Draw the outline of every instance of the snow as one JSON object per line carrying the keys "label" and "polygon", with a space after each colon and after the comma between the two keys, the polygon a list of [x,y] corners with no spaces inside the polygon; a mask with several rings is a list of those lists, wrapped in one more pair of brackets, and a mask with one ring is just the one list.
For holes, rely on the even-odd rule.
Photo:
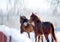
{"label": "snow", "polygon": [[[9,28],[9,27],[4,25],[0,25],[0,31],[1,31],[6,35],[8,39],[7,38],[7,42],[9,42],[9,36],[13,37],[12,38],[12,42],[34,42],[35,41],[34,37],[34,35],[35,37],[34,32],[31,32],[30,34],[31,38],[29,40],[27,33],[25,33],[25,32],[21,34],[19,29],[13,28]],[[60,42],[60,31],[56,31],[56,34],[58,42]],[[50,38],[51,35],[49,35],[49,39],[51,39],[51,36]],[[44,38],[44,42],[46,42],[45,37]],[[50,40],[50,42],[51,42],[51,41]]]}
{"label": "snow", "polygon": [[26,35],[22,34],[20,34],[19,30],[14,28],[10,28],[4,25],[0,25],[0,31],[2,31],[8,38],[7,42],[8,41],[9,42],[9,36],[13,37],[12,38],[12,42],[29,42],[27,41],[32,42]]}

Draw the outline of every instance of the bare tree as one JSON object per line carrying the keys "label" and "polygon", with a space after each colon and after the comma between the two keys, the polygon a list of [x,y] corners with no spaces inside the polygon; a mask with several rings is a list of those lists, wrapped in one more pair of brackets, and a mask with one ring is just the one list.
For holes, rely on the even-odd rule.
{"label": "bare tree", "polygon": [[4,19],[2,8],[0,11],[1,22],[0,20],[1,23],[0,24],[3,25],[3,17]]}
{"label": "bare tree", "polygon": [[58,14],[58,10],[57,10],[60,4],[60,0],[53,0],[51,1],[51,5],[53,5],[54,10],[53,8],[53,14],[52,12],[53,16],[57,16]]}

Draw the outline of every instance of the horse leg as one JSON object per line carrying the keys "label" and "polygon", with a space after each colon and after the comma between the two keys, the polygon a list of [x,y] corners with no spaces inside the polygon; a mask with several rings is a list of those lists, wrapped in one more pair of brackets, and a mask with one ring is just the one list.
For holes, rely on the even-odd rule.
{"label": "horse leg", "polygon": [[28,31],[28,36],[30,39],[30,35]]}
{"label": "horse leg", "polygon": [[35,33],[35,42],[37,42],[37,35]]}
{"label": "horse leg", "polygon": [[53,36],[52,38],[51,36],[52,40],[51,42],[53,42]]}
{"label": "horse leg", "polygon": [[53,37],[51,33],[51,40],[52,38],[51,42],[53,42],[54,38],[53,40]]}
{"label": "horse leg", "polygon": [[40,42],[40,36],[38,36],[38,42]]}
{"label": "horse leg", "polygon": [[41,36],[42,38],[41,37],[42,42],[43,42],[43,35]]}
{"label": "horse leg", "polygon": [[48,35],[49,34],[45,34],[45,39],[46,37],[47,42],[49,42]]}

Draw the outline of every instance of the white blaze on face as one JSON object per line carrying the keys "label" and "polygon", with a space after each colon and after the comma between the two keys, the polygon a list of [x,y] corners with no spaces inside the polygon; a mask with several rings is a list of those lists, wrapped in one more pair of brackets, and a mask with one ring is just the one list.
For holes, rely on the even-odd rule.
{"label": "white blaze on face", "polygon": [[27,26],[28,23],[26,22],[24,22],[24,26]]}

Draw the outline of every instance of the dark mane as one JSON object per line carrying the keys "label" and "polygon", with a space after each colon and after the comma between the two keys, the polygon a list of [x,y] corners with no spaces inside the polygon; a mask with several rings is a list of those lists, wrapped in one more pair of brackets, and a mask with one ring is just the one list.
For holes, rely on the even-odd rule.
{"label": "dark mane", "polygon": [[25,16],[20,16],[20,23],[22,24],[26,18]]}
{"label": "dark mane", "polygon": [[31,16],[31,17],[35,17],[34,18],[37,22],[41,22],[41,20],[37,17],[39,16],[36,16],[33,12]]}

